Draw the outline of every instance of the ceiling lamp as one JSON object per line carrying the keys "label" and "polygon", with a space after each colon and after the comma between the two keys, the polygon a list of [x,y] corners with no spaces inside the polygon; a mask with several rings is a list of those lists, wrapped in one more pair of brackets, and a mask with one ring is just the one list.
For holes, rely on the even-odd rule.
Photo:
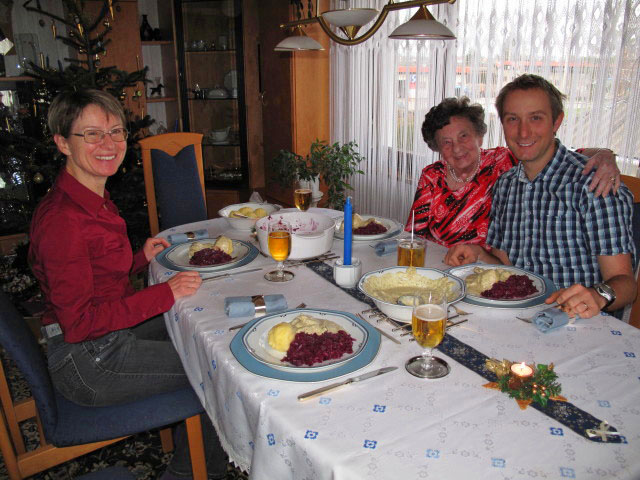
{"label": "ceiling lamp", "polygon": [[426,5],[422,5],[411,19],[407,22],[397,27],[389,36],[389,38],[398,39],[428,39],[435,40],[437,39],[448,40],[456,38],[449,28],[437,21],[428,10]]}
{"label": "ceiling lamp", "polygon": [[301,25],[295,25],[292,30],[291,35],[282,40],[274,49],[276,51],[291,51],[314,50],[324,50],[321,44],[306,35],[302,29]]}
{"label": "ceiling lamp", "polygon": [[[388,38],[425,40],[438,39],[455,39],[454,35],[448,28],[437,21],[426,8],[426,6],[446,3],[453,4],[456,0],[409,0],[395,3],[394,0],[389,0],[380,13],[374,8],[357,8],[326,11],[320,15],[293,21],[280,25],[281,28],[295,29],[294,36],[288,37],[277,45],[275,50],[318,50],[322,49],[321,45],[305,35],[301,27],[307,25],[318,23],[324,32],[335,42],[347,46],[359,44],[365,41],[375,34],[384,22],[390,11],[419,7],[418,12],[406,23],[395,29]],[[377,18],[368,30],[358,37],[356,37],[361,27],[373,21],[377,14]],[[305,38],[314,42],[316,45],[310,48],[304,47],[301,38]],[[340,36],[332,30],[331,25],[337,28],[344,34],[346,38]],[[320,0],[316,0],[316,11],[317,13]],[[293,42],[294,48],[286,47]]]}

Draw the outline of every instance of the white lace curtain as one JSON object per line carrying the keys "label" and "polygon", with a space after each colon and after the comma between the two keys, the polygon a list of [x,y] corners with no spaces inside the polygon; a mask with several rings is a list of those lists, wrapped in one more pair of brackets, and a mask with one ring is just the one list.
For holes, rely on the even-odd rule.
{"label": "white lace curtain", "polygon": [[[381,29],[373,38],[358,46],[348,47],[332,44],[331,71],[332,137],[334,141],[355,141],[366,160],[362,165],[365,175],[355,175],[350,182],[355,188],[353,195],[357,211],[405,221],[422,168],[438,159],[426,146],[419,131],[426,112],[445,97],[466,95],[484,106],[489,129],[484,141],[485,148],[505,144],[493,103],[500,87],[522,73],[536,73],[550,80],[568,97],[565,106],[565,121],[557,136],[568,146],[599,146],[611,148],[618,153],[622,173],[637,175],[640,156],[640,0],[458,0],[455,4],[429,7],[435,17],[454,31],[457,41],[400,41],[387,39],[390,32],[414,13],[415,9],[390,13]],[[387,0],[351,0],[348,7],[383,7]],[[344,1],[337,1],[335,8],[345,8]]]}

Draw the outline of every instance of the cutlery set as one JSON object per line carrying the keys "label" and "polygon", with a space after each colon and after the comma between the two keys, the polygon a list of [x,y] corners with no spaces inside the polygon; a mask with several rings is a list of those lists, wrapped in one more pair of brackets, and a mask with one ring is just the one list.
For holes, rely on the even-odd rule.
{"label": "cutlery set", "polygon": [[[300,261],[293,261],[289,263],[285,262],[285,266],[288,268],[291,268],[313,262],[318,262],[335,259],[340,257],[338,255],[330,252],[319,256],[304,260]],[[210,277],[203,280],[203,283],[210,282],[216,280],[233,276],[246,273],[259,271],[266,267],[261,267],[257,268],[250,269],[227,273]]]}

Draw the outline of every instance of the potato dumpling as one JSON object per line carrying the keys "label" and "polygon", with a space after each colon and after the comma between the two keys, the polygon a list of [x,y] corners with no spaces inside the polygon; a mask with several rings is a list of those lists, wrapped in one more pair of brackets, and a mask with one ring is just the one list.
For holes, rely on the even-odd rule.
{"label": "potato dumpling", "polygon": [[194,254],[201,250],[208,248],[213,248],[215,247],[214,243],[208,242],[204,242],[194,241],[189,247],[189,253],[188,251],[189,258],[192,258]]}
{"label": "potato dumpling", "polygon": [[229,255],[232,255],[233,251],[233,244],[231,239],[227,237],[223,236],[220,236],[216,241],[213,247],[213,248],[217,248],[221,250]]}
{"label": "potato dumpling", "polygon": [[240,214],[247,215],[247,216],[251,213],[253,213],[253,209],[250,207],[245,207],[247,206],[243,207],[238,210]]}
{"label": "potato dumpling", "polygon": [[274,349],[283,352],[287,351],[296,334],[295,330],[288,322],[282,322],[271,328],[268,333],[268,344]]}
{"label": "potato dumpling", "polygon": [[244,216],[241,212],[237,210],[230,211],[229,218],[244,218]]}
{"label": "potato dumpling", "polygon": [[245,215],[249,218],[254,219],[260,218],[254,213],[256,212],[252,211],[248,213]]}
{"label": "potato dumpling", "polygon": [[257,208],[254,212],[257,217],[257,218],[261,218],[267,216],[268,214],[266,210],[262,208]]}

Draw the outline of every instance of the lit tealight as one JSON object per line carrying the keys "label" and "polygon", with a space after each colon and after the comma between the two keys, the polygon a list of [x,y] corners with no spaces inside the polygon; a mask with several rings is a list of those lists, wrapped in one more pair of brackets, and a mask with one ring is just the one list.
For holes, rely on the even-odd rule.
{"label": "lit tealight", "polygon": [[523,362],[519,364],[513,364],[510,369],[513,374],[521,378],[525,378],[529,377],[533,375],[533,369],[529,366]]}

